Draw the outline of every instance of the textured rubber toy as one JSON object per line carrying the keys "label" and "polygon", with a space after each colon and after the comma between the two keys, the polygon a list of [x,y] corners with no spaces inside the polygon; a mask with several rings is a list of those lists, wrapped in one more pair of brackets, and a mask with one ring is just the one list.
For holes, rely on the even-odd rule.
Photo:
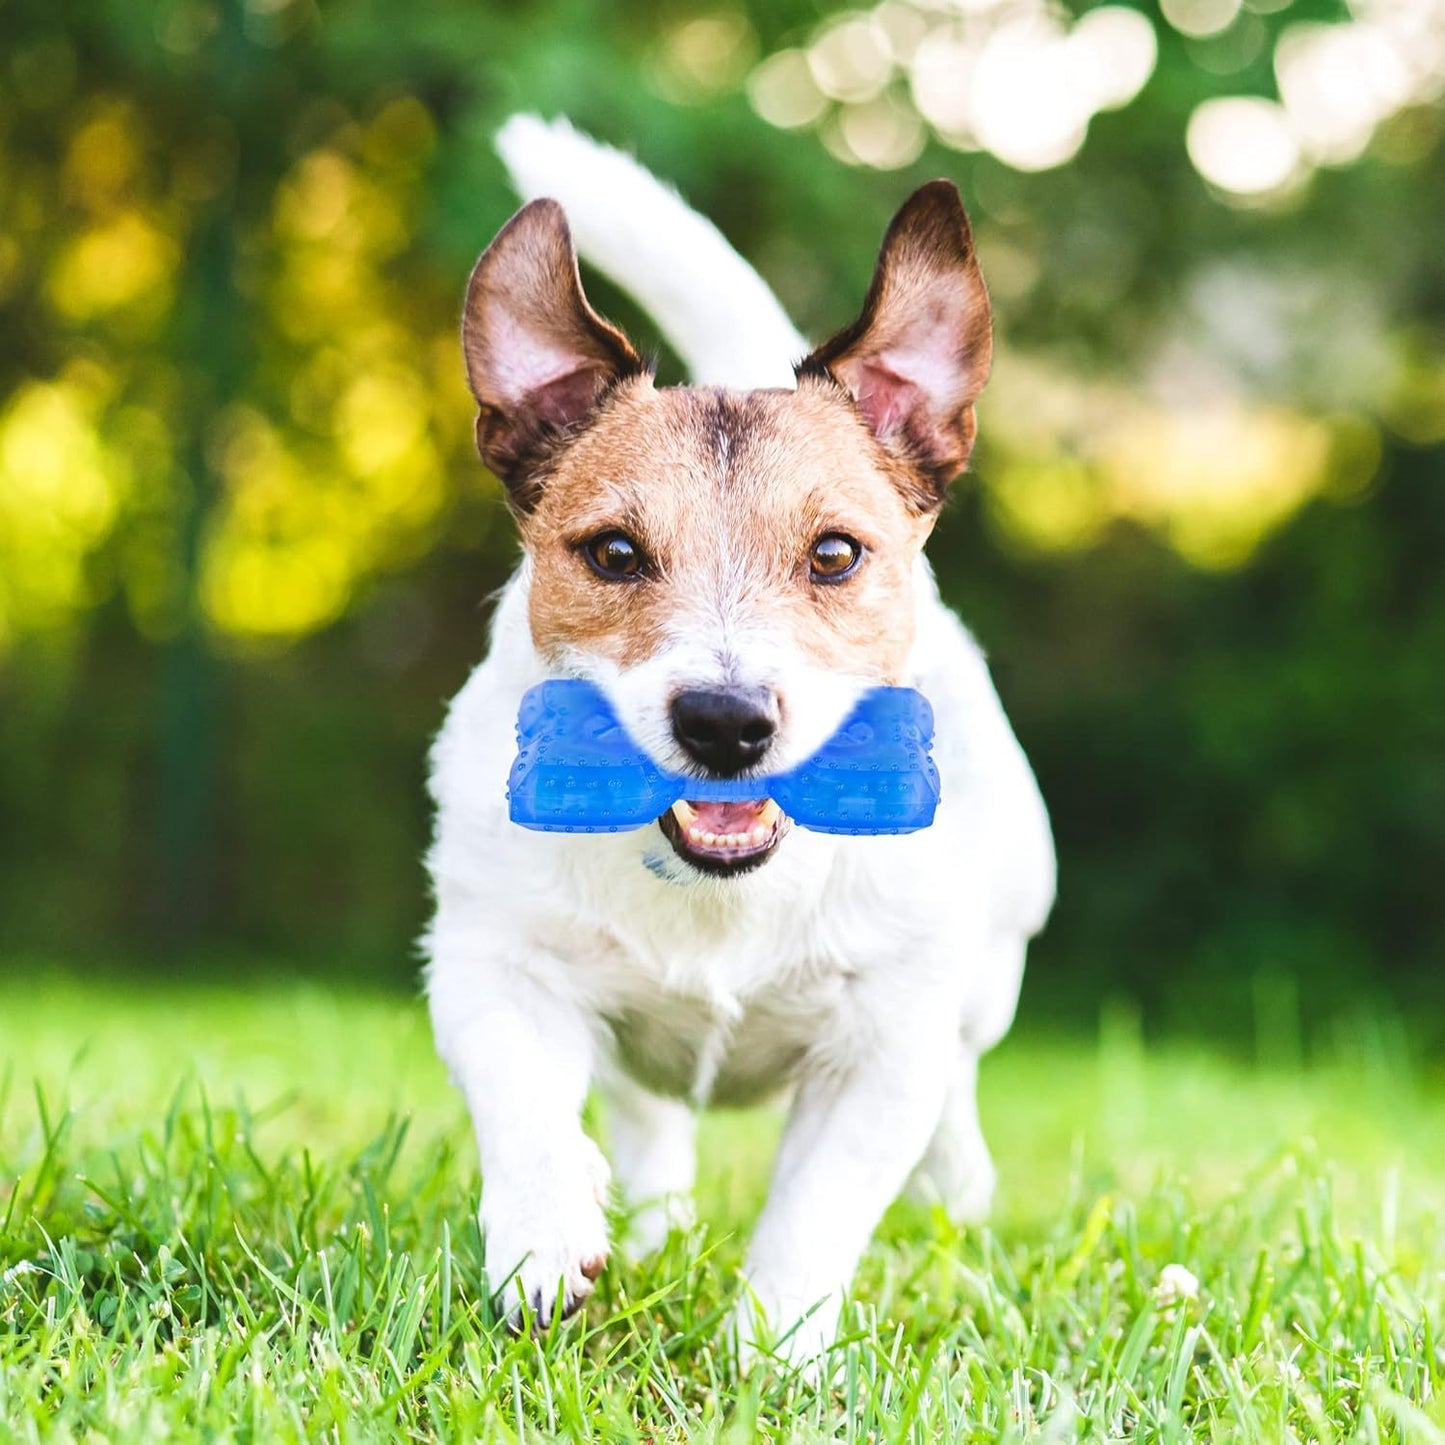
{"label": "textured rubber toy", "polygon": [[517,727],[519,751],[508,778],[510,817],[521,826],[546,831],[601,833],[633,830],[655,820],[682,798],[697,802],[748,801],[768,796],[796,823],[815,831],[846,834],[901,834],[931,825],[940,795],[939,774],[929,754],[933,733],[932,709],[921,693],[909,688],[881,687],[867,692],[832,738],[806,762],[790,772],[739,779],[700,779],[663,771],[629,736],[599,688],[582,680],[549,680],[529,690],[522,700]]}

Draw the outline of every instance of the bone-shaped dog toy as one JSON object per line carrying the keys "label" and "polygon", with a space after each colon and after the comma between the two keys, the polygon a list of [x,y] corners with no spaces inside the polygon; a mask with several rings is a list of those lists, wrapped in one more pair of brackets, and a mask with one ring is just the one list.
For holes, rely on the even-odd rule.
{"label": "bone-shaped dog toy", "polygon": [[787,772],[729,779],[705,779],[663,771],[628,735],[603,692],[590,682],[555,678],[532,688],[523,697],[517,725],[519,752],[509,774],[508,789],[511,821],[542,831],[601,833],[633,830],[656,820],[677,802],[737,802],[771,798],[795,823],[815,831],[844,834],[902,834],[931,825],[940,795],[939,772],[930,756],[934,715],[926,698],[913,688],[879,687],[865,693],[836,733],[806,762]]}

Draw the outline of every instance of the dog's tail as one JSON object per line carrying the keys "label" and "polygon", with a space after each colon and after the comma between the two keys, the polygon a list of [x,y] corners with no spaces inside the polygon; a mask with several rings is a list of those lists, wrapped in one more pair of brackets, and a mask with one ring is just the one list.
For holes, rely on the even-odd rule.
{"label": "dog's tail", "polygon": [[548,124],[534,115],[512,115],[496,136],[497,149],[523,198],[553,197],[565,208],[579,254],[638,301],[682,360],[694,382],[743,388],[794,385],[792,366],[809,348],[765,282],[713,225],[633,159],[578,132],[563,118]]}

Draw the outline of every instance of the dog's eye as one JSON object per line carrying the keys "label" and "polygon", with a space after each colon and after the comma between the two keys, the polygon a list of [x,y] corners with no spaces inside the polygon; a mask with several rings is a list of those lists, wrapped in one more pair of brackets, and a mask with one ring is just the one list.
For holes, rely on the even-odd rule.
{"label": "dog's eye", "polygon": [[852,538],[840,533],[828,533],[815,542],[810,555],[810,567],[812,579],[821,582],[836,582],[844,580],[855,571],[863,555],[862,545]]}
{"label": "dog's eye", "polygon": [[613,530],[598,535],[583,543],[581,550],[588,563],[597,574],[607,580],[630,580],[642,575],[646,560],[642,549],[624,533]]}

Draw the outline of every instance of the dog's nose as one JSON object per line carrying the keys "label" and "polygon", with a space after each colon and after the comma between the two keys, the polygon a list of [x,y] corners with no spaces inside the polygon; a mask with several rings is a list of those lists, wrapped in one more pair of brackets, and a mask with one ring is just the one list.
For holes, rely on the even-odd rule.
{"label": "dog's nose", "polygon": [[684,690],[675,695],[670,706],[672,730],[680,746],[695,760],[714,774],[730,778],[765,757],[781,720],[776,696],[767,688],[725,687]]}

